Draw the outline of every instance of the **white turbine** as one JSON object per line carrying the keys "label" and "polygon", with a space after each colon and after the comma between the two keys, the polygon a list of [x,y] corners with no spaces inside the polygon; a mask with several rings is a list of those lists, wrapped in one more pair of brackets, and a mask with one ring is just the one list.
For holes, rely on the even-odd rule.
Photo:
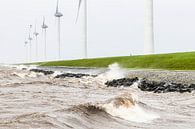
{"label": "white turbine", "polygon": [[57,30],[58,34],[58,55],[60,60],[61,58],[61,24],[60,20],[63,15],[63,14],[59,12],[59,0],[57,0],[57,2],[56,11],[54,16],[58,19],[58,28],[57,26],[58,32]]}
{"label": "white turbine", "polygon": [[47,29],[48,27],[45,23],[45,17],[43,18],[43,22],[42,26],[41,26],[44,32],[44,58],[47,59],[47,50],[46,52],[47,46],[47,36],[46,38],[47,34]]}
{"label": "white turbine", "polygon": [[26,58],[26,62],[28,62],[28,48],[27,44],[28,46],[28,41],[26,41],[24,42],[25,48],[25,52]]}
{"label": "white turbine", "polygon": [[28,36],[29,44],[29,55],[30,63],[32,60],[32,43],[31,45],[33,38],[32,40],[31,33],[32,25],[30,25],[29,30],[29,38]]}
{"label": "white turbine", "polygon": [[154,32],[153,17],[153,0],[143,0],[145,1],[144,5],[145,3],[145,24],[144,39],[144,53],[147,54],[154,54]]}
{"label": "white turbine", "polygon": [[35,49],[36,55],[36,61],[38,58],[38,36],[39,34],[36,29],[36,23],[35,25],[35,29],[34,33],[36,45],[36,51]]}
{"label": "white turbine", "polygon": [[83,41],[82,41],[84,45],[84,58],[88,58],[88,46],[87,42],[88,44],[87,37],[87,0],[83,0],[79,0],[78,11],[76,22],[78,20],[79,16],[79,14],[81,6],[82,1],[83,1],[83,16],[84,14],[83,19]]}

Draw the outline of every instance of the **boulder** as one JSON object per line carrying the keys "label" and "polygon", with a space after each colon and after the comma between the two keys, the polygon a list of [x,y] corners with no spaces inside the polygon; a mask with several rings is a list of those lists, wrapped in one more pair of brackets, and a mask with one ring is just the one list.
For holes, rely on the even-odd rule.
{"label": "boulder", "polygon": [[76,78],[81,78],[86,76],[87,78],[87,76],[96,77],[96,75],[82,74],[66,73],[63,73],[65,74],[61,74],[54,77],[57,78],[65,78],[69,77]]}
{"label": "boulder", "polygon": [[50,75],[54,73],[54,71],[50,71],[39,69],[32,69],[29,71],[37,73],[43,73],[45,75]]}
{"label": "boulder", "polygon": [[188,84],[174,83],[160,82],[150,81],[146,79],[142,79],[139,84],[138,87],[139,88],[143,91],[147,91],[157,93],[161,93],[176,92],[184,93],[185,92],[189,92],[189,93],[193,91],[194,89],[195,91],[195,84],[187,85]]}
{"label": "boulder", "polygon": [[[151,81],[147,79],[141,79],[138,84],[138,88],[142,90],[143,91],[145,91],[157,93],[161,93],[176,92],[182,93],[189,92],[189,93],[195,90],[195,84],[193,84],[187,85],[189,84],[173,83],[163,82]],[[136,76],[136,78],[125,78],[109,81],[104,84],[108,86],[106,87],[119,87],[123,86],[124,87],[129,87],[133,85],[131,84],[133,84],[139,80]]]}
{"label": "boulder", "polygon": [[136,76],[135,78],[124,78],[110,81],[109,81],[104,84],[108,86],[106,87],[121,87],[119,86],[129,87],[130,86],[139,80]]}

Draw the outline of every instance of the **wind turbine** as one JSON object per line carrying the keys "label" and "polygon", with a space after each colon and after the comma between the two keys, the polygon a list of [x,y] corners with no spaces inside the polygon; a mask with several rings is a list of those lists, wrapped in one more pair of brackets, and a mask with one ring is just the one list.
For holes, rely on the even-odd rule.
{"label": "wind turbine", "polygon": [[36,61],[38,58],[38,36],[39,34],[36,29],[36,25],[35,23],[35,28],[34,33],[33,33],[35,37],[36,47]]}
{"label": "wind turbine", "polygon": [[33,39],[32,40],[31,33],[32,25],[30,25],[29,30],[29,38],[28,36],[29,44],[29,48],[30,46],[29,50],[30,48],[29,53],[30,62],[31,62],[32,58],[32,44],[31,43]]}
{"label": "wind turbine", "polygon": [[47,54],[46,50],[47,46],[46,47],[47,43],[47,37],[46,39],[47,33],[47,29],[48,27],[45,23],[45,16],[43,19],[43,23],[41,27],[42,27],[42,29],[44,32],[44,56],[46,60],[47,58]]}
{"label": "wind turbine", "polygon": [[144,2],[145,6],[145,23],[144,38],[144,53],[147,54],[154,54],[154,26],[153,21],[154,23],[153,14],[153,0],[144,0],[145,4]]}
{"label": "wind turbine", "polygon": [[58,19],[58,50],[59,54],[58,52],[59,60],[61,57],[61,20],[60,20],[63,15],[60,11],[59,13],[59,0],[57,0],[57,2],[56,11],[54,16]]}
{"label": "wind turbine", "polygon": [[83,40],[82,41],[84,45],[84,58],[88,58],[88,51],[87,36],[87,0],[79,0],[78,11],[76,22],[78,20],[79,16],[79,14],[82,2],[83,2],[83,16],[84,14],[83,19],[83,34],[82,32],[83,36]]}
{"label": "wind turbine", "polygon": [[24,42],[25,48],[25,50],[26,54],[25,52],[26,58],[26,62],[28,62],[28,48],[27,44],[28,46],[28,41],[26,41]]}

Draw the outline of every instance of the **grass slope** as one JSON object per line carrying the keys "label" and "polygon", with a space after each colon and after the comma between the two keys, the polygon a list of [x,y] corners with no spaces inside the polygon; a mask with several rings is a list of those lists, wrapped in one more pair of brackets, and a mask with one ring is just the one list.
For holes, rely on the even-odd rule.
{"label": "grass slope", "polygon": [[195,52],[186,52],[184,53],[177,53],[167,54],[147,55],[138,56],[118,57],[101,58],[89,59],[74,60],[64,61],[60,61],[50,62],[40,63],[41,66],[62,66],[81,67],[106,67],[111,64],[114,63],[119,63],[122,67],[129,68],[148,69],[159,69],[178,70],[195,70]]}

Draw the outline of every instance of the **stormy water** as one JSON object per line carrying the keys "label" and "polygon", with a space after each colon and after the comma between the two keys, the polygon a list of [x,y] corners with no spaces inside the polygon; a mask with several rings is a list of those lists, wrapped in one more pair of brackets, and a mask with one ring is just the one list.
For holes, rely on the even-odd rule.
{"label": "stormy water", "polygon": [[[29,70],[37,67],[15,66],[0,66],[0,129],[195,129],[195,93],[172,93],[158,94],[150,92],[143,92],[137,88],[137,82],[131,87],[112,88],[105,85],[105,82],[114,79],[118,79],[127,76],[127,72],[115,65],[111,65],[109,69],[82,69],[60,68],[43,68],[55,71],[52,75],[44,75],[41,73],[30,72]],[[67,78],[53,78],[57,75],[64,73],[71,73],[83,73],[87,74],[98,75],[97,77],[88,76],[80,78],[69,77]]]}

